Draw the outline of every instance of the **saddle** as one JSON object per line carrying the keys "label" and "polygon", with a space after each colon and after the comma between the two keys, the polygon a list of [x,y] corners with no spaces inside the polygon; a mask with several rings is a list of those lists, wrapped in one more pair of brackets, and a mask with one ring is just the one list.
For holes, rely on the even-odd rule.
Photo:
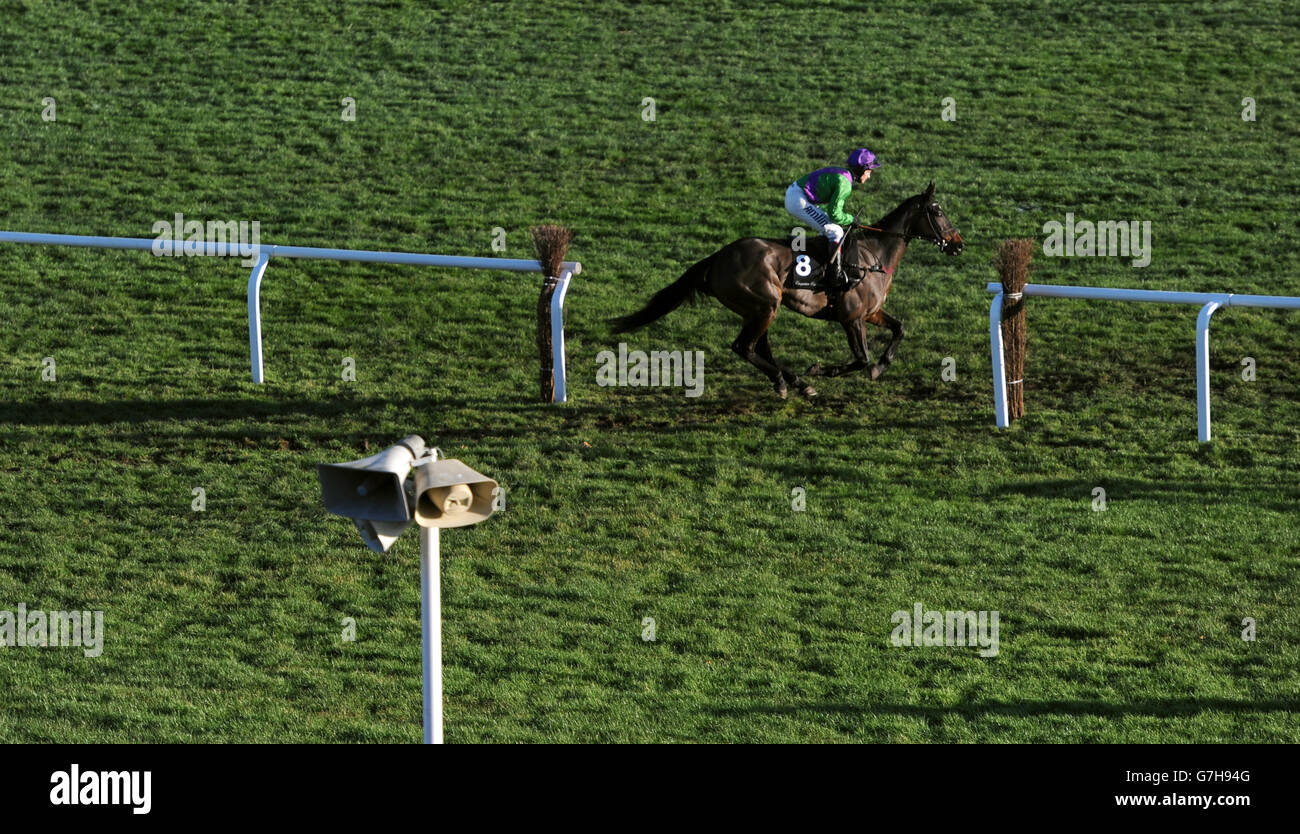
{"label": "saddle", "polygon": [[[830,291],[825,270],[836,248],[824,235],[805,239],[805,251],[795,253],[795,259],[785,277],[784,286],[791,289],[822,291]],[[843,291],[850,291],[863,281],[869,272],[886,272],[878,260],[871,256],[874,262],[865,265],[857,261],[857,247],[849,247],[847,239],[840,255],[848,285]],[[792,246],[794,237],[786,238],[786,245]]]}

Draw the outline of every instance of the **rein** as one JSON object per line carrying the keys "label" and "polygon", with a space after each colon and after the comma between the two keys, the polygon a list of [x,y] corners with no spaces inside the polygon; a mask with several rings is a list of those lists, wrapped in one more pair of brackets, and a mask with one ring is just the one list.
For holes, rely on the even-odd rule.
{"label": "rein", "polygon": [[916,236],[872,226],[855,223],[852,227],[866,230],[873,231],[888,235],[909,239]]}
{"label": "rein", "polygon": [[945,245],[933,216],[927,210],[926,217],[934,233],[933,237],[894,231],[855,222],[852,227],[880,233],[886,235],[903,238],[906,243],[915,238],[922,239],[941,247]]}

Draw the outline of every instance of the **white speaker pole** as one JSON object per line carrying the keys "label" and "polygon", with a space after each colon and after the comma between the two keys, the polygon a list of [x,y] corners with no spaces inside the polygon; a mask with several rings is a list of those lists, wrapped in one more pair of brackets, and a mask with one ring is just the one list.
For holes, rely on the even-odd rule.
{"label": "white speaker pole", "polygon": [[422,615],[423,706],[424,744],[443,744],[442,650],[440,591],[440,528],[421,526],[420,530]]}
{"label": "white speaker pole", "polygon": [[[423,704],[424,744],[444,743],[440,568],[440,528],[463,527],[481,522],[496,512],[495,496],[498,483],[455,459],[446,460],[438,448],[428,448],[421,437],[411,434],[395,445],[369,457],[338,464],[317,464],[317,476],[326,510],[351,519],[369,548],[385,554],[405,529],[418,521],[420,540]],[[411,469],[416,469],[414,497],[406,489]],[[411,500],[416,502],[416,518],[412,518]]]}

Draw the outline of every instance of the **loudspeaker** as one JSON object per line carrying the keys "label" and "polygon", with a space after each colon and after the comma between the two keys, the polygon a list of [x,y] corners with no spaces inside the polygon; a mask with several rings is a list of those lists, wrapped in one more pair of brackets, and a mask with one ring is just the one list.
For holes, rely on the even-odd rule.
{"label": "loudspeaker", "polygon": [[353,522],[368,547],[373,551],[379,553],[386,553],[400,536],[412,523],[411,521],[397,522],[374,521],[354,518]]}
{"label": "loudspeaker", "polygon": [[414,461],[425,453],[425,443],[420,436],[410,435],[395,445],[374,455],[347,463],[317,465],[317,473],[325,506],[331,513],[373,522],[410,522],[411,512],[404,483]]}
{"label": "loudspeaker", "polygon": [[414,515],[416,523],[424,527],[447,528],[465,526],[483,521],[494,512],[494,492],[498,482],[475,471],[457,459],[446,459],[422,465],[417,469],[415,481],[416,505]]}

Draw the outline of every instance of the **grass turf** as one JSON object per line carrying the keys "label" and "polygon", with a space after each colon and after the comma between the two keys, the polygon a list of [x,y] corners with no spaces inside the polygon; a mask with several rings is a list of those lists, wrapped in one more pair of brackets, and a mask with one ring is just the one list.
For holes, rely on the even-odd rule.
{"label": "grass turf", "polygon": [[[41,247],[0,246],[0,608],[104,609],[105,653],[92,660],[71,649],[0,648],[0,741],[415,741],[420,737],[419,598],[414,535],[379,557],[319,505],[313,464],[357,457],[414,431],[505,484],[508,510],[488,523],[443,536],[448,741],[1297,741],[1297,383],[1290,313],[1228,309],[1213,325],[1214,444],[1195,443],[1194,308],[1030,300],[1027,418],[1008,432],[992,429],[985,285],[997,243],[1065,218],[1152,220],[1155,254],[1146,270],[1112,258],[1036,259],[1032,281],[1300,295],[1296,247],[1297,27],[1287,3],[957,3],[890,5],[501,4],[490,16],[474,3],[151,3],[139,8],[0,0],[0,229],[150,237],[153,222],[173,217],[261,220],[264,242],[528,257],[527,226],[559,220],[577,232],[571,255],[585,264],[568,297],[570,404],[534,404],[536,277],[273,260],[263,289],[268,384],[248,382],[243,269],[221,261]],[[960,259],[918,245],[903,261],[887,308],[909,326],[898,361],[877,384],[860,375],[821,382],[818,400],[775,400],[766,381],[727,351],[738,322],[711,300],[626,339],[633,348],[704,350],[705,393],[596,386],[596,353],[618,345],[604,324],[734,237],[784,233],[783,186],[864,142],[886,163],[850,206],[877,217],[930,182],[969,244]],[[1001,652],[891,646],[892,612],[925,607],[1001,612]],[[797,365],[848,355],[841,331],[783,311],[771,331],[776,356]],[[1258,640],[1240,639],[1244,617],[1258,620]],[[1258,360],[1257,380],[1240,379],[1244,356]],[[356,122],[341,120],[343,96],[356,98]],[[43,97],[56,99],[57,121],[41,121]],[[1257,100],[1257,121],[1240,119],[1245,96]],[[356,642],[341,640],[343,617],[356,619]],[[344,356],[356,360],[356,382],[340,379]],[[806,512],[791,510],[793,488],[807,490]],[[193,488],[206,490],[206,511],[192,512]],[[490,249],[496,226],[506,230],[506,252]],[[56,382],[41,379],[44,357],[56,360]]]}

